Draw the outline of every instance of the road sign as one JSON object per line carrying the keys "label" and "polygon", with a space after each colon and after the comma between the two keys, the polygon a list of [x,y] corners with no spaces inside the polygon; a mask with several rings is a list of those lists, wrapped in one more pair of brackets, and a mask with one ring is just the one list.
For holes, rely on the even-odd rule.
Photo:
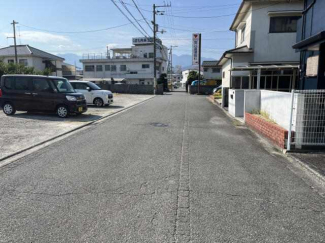
{"label": "road sign", "polygon": [[200,38],[200,34],[196,33],[194,34],[193,35],[193,45],[192,49],[193,47],[192,60],[192,65],[198,65],[199,63],[199,54]]}

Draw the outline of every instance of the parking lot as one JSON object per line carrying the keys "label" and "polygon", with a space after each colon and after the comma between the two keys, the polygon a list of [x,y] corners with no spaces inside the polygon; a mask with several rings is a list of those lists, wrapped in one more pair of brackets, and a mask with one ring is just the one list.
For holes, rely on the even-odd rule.
{"label": "parking lot", "polygon": [[37,144],[48,140],[61,134],[63,134],[82,126],[86,124],[117,112],[151,98],[154,96],[150,95],[138,95],[118,94],[114,94],[114,102],[111,106],[99,108],[92,106],[88,106],[88,111],[80,116],[71,116],[65,119],[58,118],[55,114],[32,113],[22,112],[17,112],[14,116],[8,117],[0,110],[0,160],[12,154]]}

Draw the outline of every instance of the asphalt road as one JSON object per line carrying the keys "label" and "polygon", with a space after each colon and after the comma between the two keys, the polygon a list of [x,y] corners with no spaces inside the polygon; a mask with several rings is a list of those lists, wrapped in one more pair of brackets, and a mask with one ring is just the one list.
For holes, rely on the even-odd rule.
{"label": "asphalt road", "polygon": [[234,125],[222,111],[207,101],[204,96],[194,96],[176,92],[169,95],[159,96],[141,105],[82,131],[0,169],[0,242],[189,242],[325,242],[325,199],[288,168],[288,162],[282,156],[270,153],[261,145],[250,131],[242,127]]}

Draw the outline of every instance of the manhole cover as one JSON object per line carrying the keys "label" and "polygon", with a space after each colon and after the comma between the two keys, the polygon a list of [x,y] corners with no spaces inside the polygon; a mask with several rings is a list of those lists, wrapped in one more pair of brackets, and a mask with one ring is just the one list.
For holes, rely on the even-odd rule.
{"label": "manhole cover", "polygon": [[167,124],[159,123],[151,123],[149,124],[155,127],[168,127],[168,125]]}

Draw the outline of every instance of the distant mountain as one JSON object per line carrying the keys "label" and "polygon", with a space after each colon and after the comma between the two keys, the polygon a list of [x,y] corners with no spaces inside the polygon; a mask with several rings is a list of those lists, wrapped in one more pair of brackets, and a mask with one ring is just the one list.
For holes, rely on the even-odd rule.
{"label": "distant mountain", "polygon": [[[182,68],[183,70],[190,69],[194,69],[194,67],[192,67],[192,56],[190,55],[183,55],[177,56],[179,55],[173,55],[173,66],[179,65],[183,67]],[[212,58],[201,57],[202,61],[211,61],[216,60]]]}
{"label": "distant mountain", "polygon": [[63,62],[70,64],[75,65],[79,68],[83,68],[82,62],[81,64],[79,60],[82,59],[82,56],[77,55],[72,53],[65,53],[63,54],[57,54],[57,56],[59,56],[65,59],[65,61]]}

